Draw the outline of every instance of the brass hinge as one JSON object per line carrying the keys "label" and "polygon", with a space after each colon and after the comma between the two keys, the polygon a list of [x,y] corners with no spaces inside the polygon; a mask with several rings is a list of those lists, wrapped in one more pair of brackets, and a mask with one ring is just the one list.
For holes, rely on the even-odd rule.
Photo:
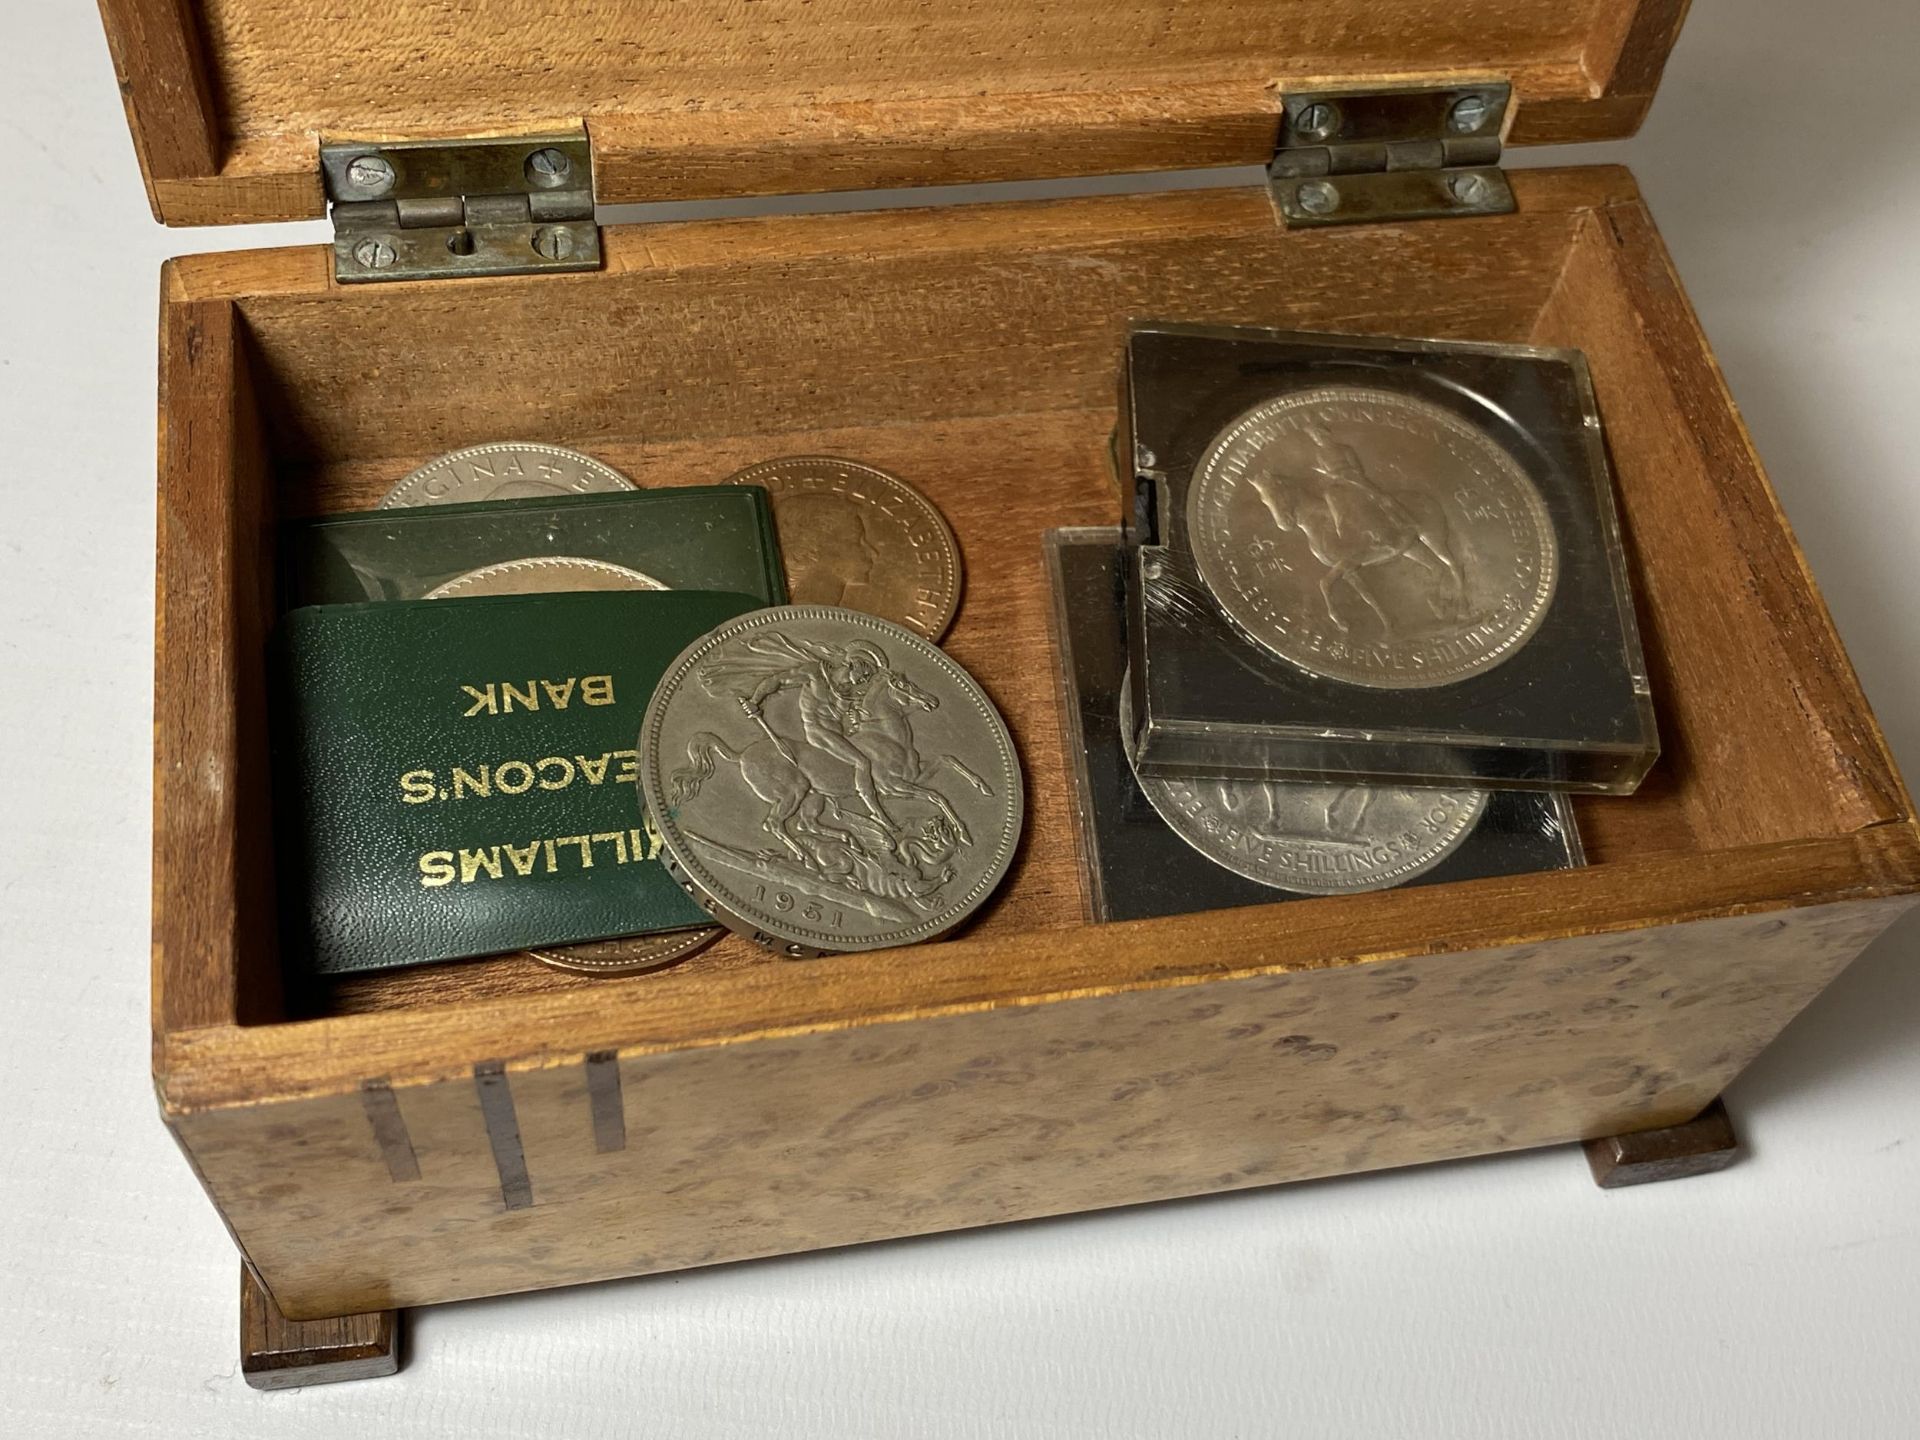
{"label": "brass hinge", "polygon": [[601,243],[595,216],[591,147],[584,132],[448,141],[326,143],[320,157],[334,225],[335,274],[340,283],[584,271],[601,266]]}
{"label": "brass hinge", "polygon": [[1278,147],[1268,170],[1275,204],[1290,228],[1511,213],[1515,208],[1511,187],[1499,164],[1511,86],[1504,81],[1425,89],[1304,93],[1285,97]]}

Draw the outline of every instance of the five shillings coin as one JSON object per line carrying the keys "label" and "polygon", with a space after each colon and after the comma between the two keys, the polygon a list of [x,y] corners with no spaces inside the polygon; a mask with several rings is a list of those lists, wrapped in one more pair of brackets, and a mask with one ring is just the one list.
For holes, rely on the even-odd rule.
{"label": "five shillings coin", "polygon": [[649,705],[638,742],[644,798],[677,879],[720,923],[792,958],[877,949],[932,939],[960,925],[989,898],[1011,866],[1025,814],[1022,772],[1008,727],[980,686],[937,647],[901,625],[847,609],[801,605],[759,610],[723,625],[690,646],[666,671]]}

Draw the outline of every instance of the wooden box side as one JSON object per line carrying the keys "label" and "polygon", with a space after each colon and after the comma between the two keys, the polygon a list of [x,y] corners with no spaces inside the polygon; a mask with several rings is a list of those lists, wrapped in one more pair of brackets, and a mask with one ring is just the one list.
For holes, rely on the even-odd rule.
{"label": "wooden box side", "polygon": [[1283,973],[1193,978],[1025,1005],[953,1007],[856,1026],[809,1027],[697,1048],[571,1053],[513,1066],[483,1056],[437,1081],[407,1085],[370,1072],[355,1093],[178,1114],[173,1121],[250,1258],[285,1314],[301,1319],[511,1292],[1539,1145],[1682,1121],[1695,1113],[1910,901],[1881,899],[1793,908],[1560,940]]}
{"label": "wooden box side", "polygon": [[350,15],[312,0],[99,0],[156,216],[175,225],[298,218],[322,213],[317,150],[322,138],[398,138],[521,132],[587,122],[595,143],[602,201],[632,201],[1262,163],[1273,153],[1280,87],[1380,83],[1398,78],[1509,78],[1517,91],[1511,138],[1521,143],[1610,138],[1631,132],[1646,109],[1686,9],[1686,0],[1464,0],[1379,0],[1364,6],[1330,0],[1044,0],[1026,5],[770,0],[759,3],[471,0],[459,7],[365,6]]}
{"label": "wooden box side", "polygon": [[[1647,208],[1636,200],[1600,206],[1581,223],[1554,289],[1531,331],[1538,343],[1578,348],[1586,355],[1606,425],[1609,453],[1617,474],[1666,477],[1663,483],[1616,486],[1634,565],[1636,603],[1647,646],[1665,751],[1653,787],[1679,799],[1688,831],[1706,848],[1793,837],[1811,814],[1826,814],[1841,832],[1912,816],[1912,801]],[[1592,805],[1582,816],[1603,828],[1639,795],[1619,805]],[[1798,733],[1804,761],[1774,768],[1778,748]],[[1657,543],[1678,528],[1692,538],[1682,554]],[[1760,626],[1741,612],[1751,604],[1770,621]]]}
{"label": "wooden box side", "polygon": [[156,1064],[163,1036],[196,1027],[258,1022],[282,1015],[269,789],[267,643],[274,607],[274,491],[259,402],[235,306],[229,299],[182,302],[169,297],[162,306],[156,537],[152,974]]}

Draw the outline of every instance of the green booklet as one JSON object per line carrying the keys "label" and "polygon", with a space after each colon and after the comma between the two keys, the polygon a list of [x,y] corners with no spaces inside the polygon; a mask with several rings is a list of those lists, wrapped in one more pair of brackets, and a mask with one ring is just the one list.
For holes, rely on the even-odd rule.
{"label": "green booklet", "polygon": [[410,600],[460,592],[477,572],[542,556],[583,560],[638,573],[663,588],[744,591],[771,605],[786,601],[781,561],[766,491],[756,486],[699,486],[357,512],[292,522],[283,530],[282,608],[379,600]]}
{"label": "green booklet", "polygon": [[622,590],[306,607],[286,614],[276,635],[276,795],[288,944],[317,973],[360,971],[698,925],[709,918],[671,879],[642,817],[635,746],[644,711],[663,670],[688,644],[721,623],[765,604],[762,596],[728,592]]}

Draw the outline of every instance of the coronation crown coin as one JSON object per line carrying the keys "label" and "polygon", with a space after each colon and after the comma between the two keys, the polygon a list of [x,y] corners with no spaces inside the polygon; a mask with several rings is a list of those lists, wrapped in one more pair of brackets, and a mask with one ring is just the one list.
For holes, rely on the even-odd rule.
{"label": "coronation crown coin", "polygon": [[793,958],[883,948],[932,939],[963,923],[992,893],[1011,865],[1025,813],[1021,770],[1008,728],[977,682],[932,644],[902,626],[854,611],[821,605],[763,609],[725,624],[693,644],[666,671],[649,705],[638,744],[644,798],[677,878],[721,923]]}
{"label": "coronation crown coin", "polygon": [[1538,629],[1553,596],[1558,568],[1557,544],[1546,505],[1530,477],[1492,436],[1437,404],[1387,390],[1330,384],[1274,397],[1243,413],[1218,435],[1194,472],[1185,519],[1199,575],[1226,613],[1255,642],[1315,677],[1375,688],[1410,689],[1450,684],[1484,673],[1518,652]]}

